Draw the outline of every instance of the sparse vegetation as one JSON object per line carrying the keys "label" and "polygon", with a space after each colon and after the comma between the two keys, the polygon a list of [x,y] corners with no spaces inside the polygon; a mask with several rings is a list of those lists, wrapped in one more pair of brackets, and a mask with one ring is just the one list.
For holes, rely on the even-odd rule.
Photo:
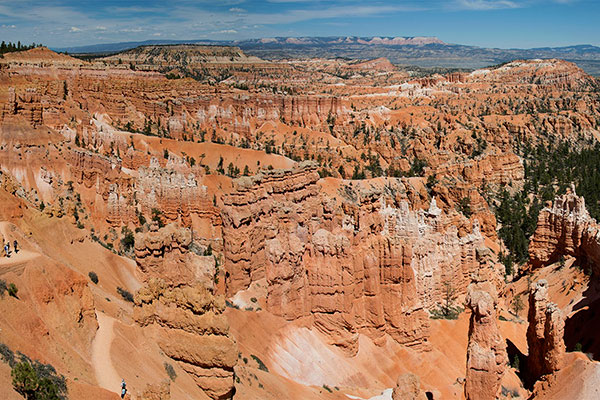
{"label": "sparse vegetation", "polygon": [[450,280],[450,278],[446,278],[442,283],[443,289],[443,304],[439,305],[437,309],[431,310],[431,319],[457,319],[459,314],[463,311],[463,309],[453,304],[457,296],[457,290]]}
{"label": "sparse vegetation", "polygon": [[4,344],[0,344],[0,354],[2,361],[8,364],[11,368],[12,385],[15,391],[22,395],[26,400],[66,400],[68,391],[65,377],[58,374],[54,367],[49,364],[43,364],[36,360],[32,360],[24,354],[18,353],[16,357],[14,353],[10,348]]}
{"label": "sparse vegetation", "polygon": [[226,307],[238,309],[238,310],[240,309],[239,306],[233,303],[226,299],[225,302]]}
{"label": "sparse vegetation", "polygon": [[133,233],[127,226],[123,226],[121,232],[123,236],[120,243],[121,243],[121,250],[126,253],[128,253],[133,249],[135,242]]}
{"label": "sparse vegetation", "polygon": [[256,356],[252,354],[251,357],[252,358],[255,360],[258,365],[258,369],[262,370],[266,372],[269,372],[268,368],[266,366],[262,361],[261,359]]}
{"label": "sparse vegetation", "polygon": [[524,304],[520,295],[516,295],[512,303],[512,310],[514,315],[518,317],[518,315],[524,307]]}
{"label": "sparse vegetation", "polygon": [[14,353],[6,344],[2,343],[0,343],[0,356],[3,362],[8,363],[11,367],[15,362],[15,358]]}
{"label": "sparse vegetation", "polygon": [[10,283],[8,286],[7,290],[9,295],[13,297],[17,298],[18,289],[14,283]]}
{"label": "sparse vegetation", "polygon": [[174,368],[170,363],[164,362],[164,367],[167,374],[171,380],[171,381],[175,381],[175,380],[177,376],[176,372]]}
{"label": "sparse vegetation", "polygon": [[99,281],[98,276],[94,271],[90,271],[88,274],[88,275],[90,279],[94,284],[98,284]]}
{"label": "sparse vegetation", "polygon": [[156,208],[153,208],[151,211],[152,215],[151,220],[158,223],[159,228],[161,228],[165,226],[165,224],[163,220],[163,214],[161,210]]}
{"label": "sparse vegetation", "polygon": [[117,291],[125,301],[132,302],[133,304],[134,299],[133,295],[128,291],[120,287],[117,287]]}
{"label": "sparse vegetation", "polygon": [[470,218],[472,214],[471,203],[470,198],[466,197],[463,197],[459,202],[457,208],[458,211],[463,214],[466,218]]}
{"label": "sparse vegetation", "polygon": [[512,368],[513,368],[518,371],[520,371],[520,359],[518,354],[515,354],[511,364]]}

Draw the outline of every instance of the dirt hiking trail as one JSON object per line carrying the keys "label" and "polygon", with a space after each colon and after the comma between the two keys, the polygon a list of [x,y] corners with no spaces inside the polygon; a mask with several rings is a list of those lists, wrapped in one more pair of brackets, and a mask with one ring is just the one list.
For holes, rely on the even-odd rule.
{"label": "dirt hiking trail", "polygon": [[112,363],[110,352],[111,345],[114,338],[114,325],[115,319],[97,311],[97,318],[99,326],[98,330],[92,344],[92,363],[97,381],[99,386],[112,392],[119,393],[120,388],[121,378],[118,374]]}

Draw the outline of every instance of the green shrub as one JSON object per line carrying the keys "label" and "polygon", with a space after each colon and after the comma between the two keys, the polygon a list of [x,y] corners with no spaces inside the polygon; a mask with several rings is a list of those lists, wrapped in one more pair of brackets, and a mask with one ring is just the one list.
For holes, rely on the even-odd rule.
{"label": "green shrub", "polygon": [[250,358],[251,356],[258,365],[258,369],[259,369],[262,371],[269,372],[269,368],[263,363],[261,359],[257,357],[253,354],[252,355],[251,353]]}
{"label": "green shrub", "polygon": [[4,297],[4,295],[7,290],[7,285],[5,280],[0,279],[0,297]]}
{"label": "green shrub", "polygon": [[466,197],[463,197],[459,202],[457,206],[457,210],[463,214],[466,218],[470,218],[472,214],[472,212],[470,198]]}
{"label": "green shrub", "polygon": [[447,307],[443,306],[438,306],[438,308],[430,310],[431,315],[430,318],[433,319],[439,319],[456,320],[460,314],[464,311],[461,307],[455,306],[451,306]]}
{"label": "green shrub", "polygon": [[128,291],[120,287],[117,287],[117,291],[121,296],[123,299],[129,302],[133,302],[134,300],[133,295]]}
{"label": "green shrub", "polygon": [[97,275],[94,271],[90,271],[88,274],[88,275],[90,279],[94,284],[98,284],[99,280]]}
{"label": "green shrub", "polygon": [[134,246],[135,241],[133,233],[131,230],[124,226],[122,229],[123,238],[121,240],[121,249],[125,252],[129,252]]}
{"label": "green shrub", "polygon": [[67,387],[65,377],[58,374],[52,365],[30,360],[27,356],[21,354],[19,362],[14,364],[11,372],[13,388],[26,399],[37,400],[67,400]]}
{"label": "green shrub", "polygon": [[0,357],[4,362],[9,364],[9,366],[13,366],[15,362],[15,358],[14,353],[6,344],[2,343],[0,343]]}
{"label": "green shrub", "polygon": [[166,362],[164,362],[164,367],[167,374],[172,381],[176,381],[175,380],[177,376],[176,372],[174,369],[174,367],[170,364]]}
{"label": "green shrub", "polygon": [[262,361],[262,360],[257,357],[258,356],[252,355],[250,356],[257,362],[258,366],[259,369],[265,371],[265,372],[269,372],[268,368],[266,366]]}
{"label": "green shrub", "polygon": [[511,365],[515,370],[520,371],[520,359],[518,355],[519,354],[515,354],[514,358],[511,364]]}
{"label": "green shrub", "polygon": [[36,397],[35,392],[38,387],[38,382],[39,380],[31,364],[24,362],[20,362],[15,365],[11,372],[13,388],[27,399],[32,399]]}
{"label": "green shrub", "polygon": [[330,389],[326,384],[322,384],[324,385],[322,387],[329,392],[332,393],[331,387]]}
{"label": "green shrub", "polygon": [[17,298],[18,289],[14,283],[10,283],[8,286],[8,294],[13,297]]}
{"label": "green shrub", "polygon": [[142,226],[147,222],[145,216],[140,212],[136,212],[138,213],[137,215],[140,226]]}
{"label": "green shrub", "polygon": [[158,223],[159,228],[161,228],[165,226],[165,224],[162,218],[163,213],[162,212],[162,211],[156,208],[154,208],[151,210],[152,216],[152,221],[154,221]]}
{"label": "green shrub", "polygon": [[235,304],[230,302],[229,300],[225,300],[226,307],[238,309],[238,310],[240,309],[238,305]]}

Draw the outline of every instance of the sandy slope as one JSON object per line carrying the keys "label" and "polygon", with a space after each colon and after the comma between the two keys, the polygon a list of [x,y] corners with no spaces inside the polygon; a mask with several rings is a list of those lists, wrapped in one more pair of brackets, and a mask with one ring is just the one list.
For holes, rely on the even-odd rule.
{"label": "sandy slope", "polygon": [[[19,239],[21,238],[10,232],[14,229],[13,225],[6,221],[2,221],[0,224],[0,233],[3,237],[5,241],[10,241],[10,251],[9,253],[10,257],[5,257],[7,256],[0,257],[0,266],[17,266],[25,262],[35,258],[41,254],[25,249],[21,248],[17,253],[14,252],[13,241],[15,238]],[[20,240],[20,245],[23,246],[22,240]],[[3,249],[0,249],[0,251],[3,255]],[[2,272],[8,272],[5,268]]]}
{"label": "sandy slope", "polygon": [[113,328],[115,319],[97,311],[97,319],[99,324],[99,328],[94,339],[92,346],[92,363],[96,377],[99,386],[113,392],[118,392],[119,390],[121,379],[113,365],[110,354],[110,350],[114,336],[114,332]]}
{"label": "sandy slope", "polygon": [[0,266],[16,266],[25,262],[33,259],[39,256],[41,254],[26,250],[21,250],[15,254],[11,248],[10,257],[0,257]]}
{"label": "sandy slope", "polygon": [[576,400],[600,399],[600,363],[589,361],[584,354],[575,352],[576,353],[567,353],[566,358],[565,367],[557,372],[556,376],[549,382],[538,382],[536,389],[536,399],[559,400],[565,399]]}

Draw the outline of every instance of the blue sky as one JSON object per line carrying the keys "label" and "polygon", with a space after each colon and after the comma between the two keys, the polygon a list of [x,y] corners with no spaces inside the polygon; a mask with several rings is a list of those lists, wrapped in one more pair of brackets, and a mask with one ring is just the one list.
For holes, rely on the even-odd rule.
{"label": "blue sky", "polygon": [[79,0],[0,0],[0,39],[8,41],[36,42],[55,47],[153,39],[237,39],[282,36],[436,36],[447,42],[500,48],[519,47],[559,46],[575,44],[587,44],[600,45],[600,0],[390,0],[386,1],[350,0],[149,0],[111,0],[101,1]]}

